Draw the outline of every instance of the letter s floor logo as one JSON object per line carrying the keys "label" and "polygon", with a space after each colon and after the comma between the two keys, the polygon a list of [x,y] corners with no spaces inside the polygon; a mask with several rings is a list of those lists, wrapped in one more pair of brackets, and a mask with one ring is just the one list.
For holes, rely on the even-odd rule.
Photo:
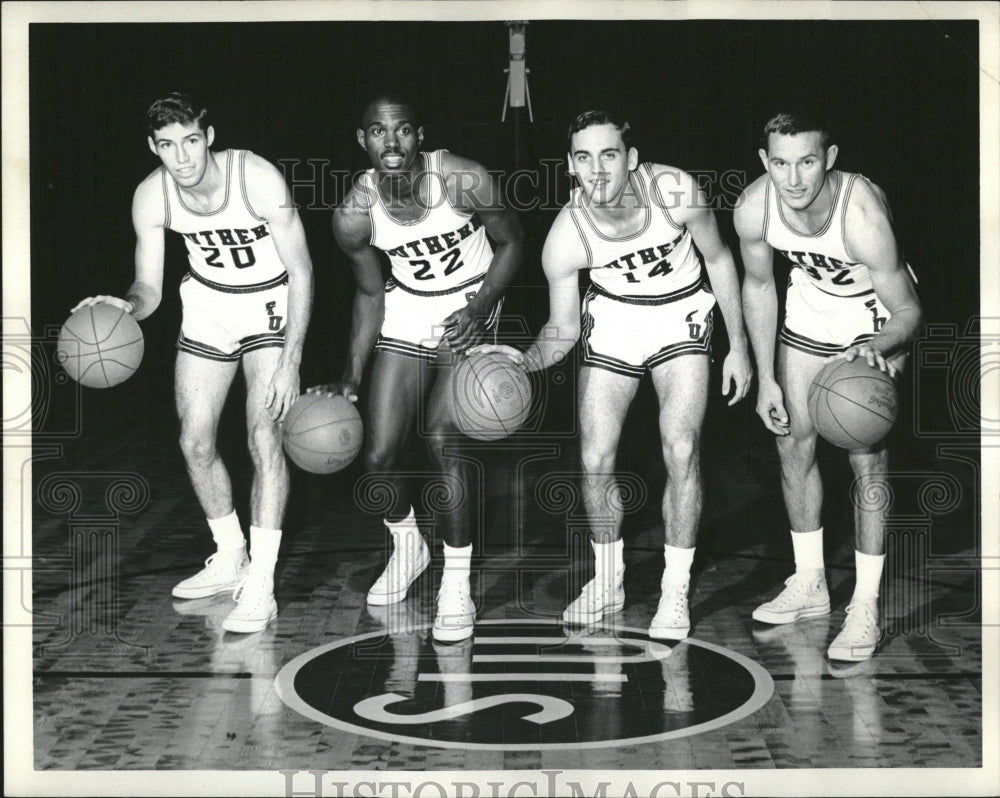
{"label": "letter s floor logo", "polygon": [[623,627],[595,633],[574,632],[558,624],[527,620],[488,620],[477,623],[475,637],[453,645],[434,642],[427,626],[392,635],[382,631],[350,637],[306,652],[285,665],[276,677],[277,693],[290,708],[319,723],[369,737],[440,747],[497,750],[528,750],[607,747],[683,737],[722,727],[752,714],[770,701],[775,685],[762,667],[736,652],[690,638],[672,645],[651,639],[644,631]]}

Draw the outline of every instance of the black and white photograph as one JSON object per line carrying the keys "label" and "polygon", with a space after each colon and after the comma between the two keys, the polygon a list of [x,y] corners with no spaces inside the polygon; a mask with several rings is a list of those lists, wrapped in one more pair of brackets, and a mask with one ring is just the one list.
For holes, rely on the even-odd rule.
{"label": "black and white photograph", "polygon": [[223,795],[376,797],[994,795],[1000,792],[998,445],[1000,441],[1000,5],[994,2],[440,2],[429,0],[15,3],[3,4],[4,730],[5,795]]}

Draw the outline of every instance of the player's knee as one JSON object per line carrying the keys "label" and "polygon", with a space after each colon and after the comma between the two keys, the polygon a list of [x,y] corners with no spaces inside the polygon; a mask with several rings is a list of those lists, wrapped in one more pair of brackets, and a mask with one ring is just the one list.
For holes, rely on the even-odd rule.
{"label": "player's knee", "polygon": [[268,420],[250,424],[248,431],[248,445],[252,460],[257,467],[270,465],[283,458],[282,448],[278,426]]}
{"label": "player's knee", "polygon": [[793,432],[786,436],[776,436],[776,443],[781,463],[810,463],[815,459],[816,443],[816,434],[798,434]]}
{"label": "player's knee", "polygon": [[683,470],[689,468],[697,463],[699,451],[699,436],[696,430],[688,430],[681,433],[673,434],[669,437],[661,437],[661,443],[664,460],[668,469],[673,470],[678,469]]}
{"label": "player's knee", "polygon": [[604,474],[612,472],[615,466],[615,450],[608,447],[602,447],[584,443],[581,447],[581,463],[585,473]]}
{"label": "player's knee", "polygon": [[213,437],[200,431],[188,430],[183,430],[180,437],[180,447],[186,461],[192,465],[206,465],[212,462],[216,455],[216,445]]}
{"label": "player's knee", "polygon": [[375,473],[380,473],[388,471],[395,467],[397,459],[397,453],[395,448],[376,444],[364,449],[362,457],[366,470]]}

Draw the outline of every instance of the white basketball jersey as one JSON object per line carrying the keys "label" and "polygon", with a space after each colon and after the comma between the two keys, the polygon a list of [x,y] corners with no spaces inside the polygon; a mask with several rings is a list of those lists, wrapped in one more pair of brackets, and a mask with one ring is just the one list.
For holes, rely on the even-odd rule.
{"label": "white basketball jersey", "polygon": [[266,289],[287,280],[286,270],[274,246],[268,222],[255,214],[247,198],[244,173],[247,150],[228,150],[215,156],[225,158],[226,192],[221,206],[216,211],[202,212],[187,207],[176,183],[165,168],[161,167],[162,181],[166,211],[165,227],[181,234],[186,244],[191,272],[196,279],[218,290],[243,292]]}
{"label": "white basketball jersey", "polygon": [[628,236],[612,237],[602,232],[587,210],[587,199],[581,188],[575,188],[569,205],[572,218],[577,227],[588,254],[591,280],[598,290],[616,297],[655,300],[666,302],[694,292],[702,285],[701,262],[686,226],[676,224],[670,215],[668,207],[656,185],[650,165],[644,162],[634,173],[641,203],[645,209],[646,219],[640,230]]}
{"label": "white basketball jersey", "polygon": [[851,191],[857,180],[866,178],[859,174],[833,171],[828,179],[837,179],[835,193],[829,216],[821,229],[813,234],[804,234],[793,229],[783,216],[783,207],[778,193],[769,180],[766,186],[763,240],[790,260],[794,268],[799,268],[812,286],[829,294],[840,296],[855,296],[870,293],[873,289],[869,269],[865,264],[852,260],[848,254],[844,237],[846,212]]}
{"label": "white basketball jersey", "polygon": [[386,252],[390,260],[393,278],[405,288],[420,293],[451,292],[480,280],[492,262],[493,251],[478,215],[460,212],[453,207],[447,193],[441,162],[442,150],[421,154],[424,159],[427,206],[419,219],[409,222],[396,220],[385,206],[375,184],[375,169],[367,170],[361,180],[370,198],[369,211],[372,227],[371,245]]}

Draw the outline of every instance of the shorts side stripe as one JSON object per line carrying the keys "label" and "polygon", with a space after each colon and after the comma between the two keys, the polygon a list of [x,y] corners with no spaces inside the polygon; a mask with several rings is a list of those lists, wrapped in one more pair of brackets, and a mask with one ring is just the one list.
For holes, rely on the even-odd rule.
{"label": "shorts side stripe", "polygon": [[641,378],[645,374],[645,369],[641,367],[636,367],[618,359],[594,353],[589,346],[585,346],[582,358],[583,366],[599,368],[625,376],[637,378]]}
{"label": "shorts side stripe", "polygon": [[239,351],[228,354],[214,347],[187,338],[181,333],[177,339],[176,346],[178,350],[200,357],[221,362],[231,362],[239,360]]}
{"label": "shorts side stripe", "polygon": [[821,342],[814,340],[783,327],[779,336],[780,343],[793,348],[811,354],[823,357],[839,354],[847,348],[841,345]]}
{"label": "shorts side stripe", "polygon": [[408,357],[429,361],[434,361],[437,357],[437,349],[428,349],[401,339],[391,338],[380,335],[376,342],[375,347],[376,350],[387,351]]}

